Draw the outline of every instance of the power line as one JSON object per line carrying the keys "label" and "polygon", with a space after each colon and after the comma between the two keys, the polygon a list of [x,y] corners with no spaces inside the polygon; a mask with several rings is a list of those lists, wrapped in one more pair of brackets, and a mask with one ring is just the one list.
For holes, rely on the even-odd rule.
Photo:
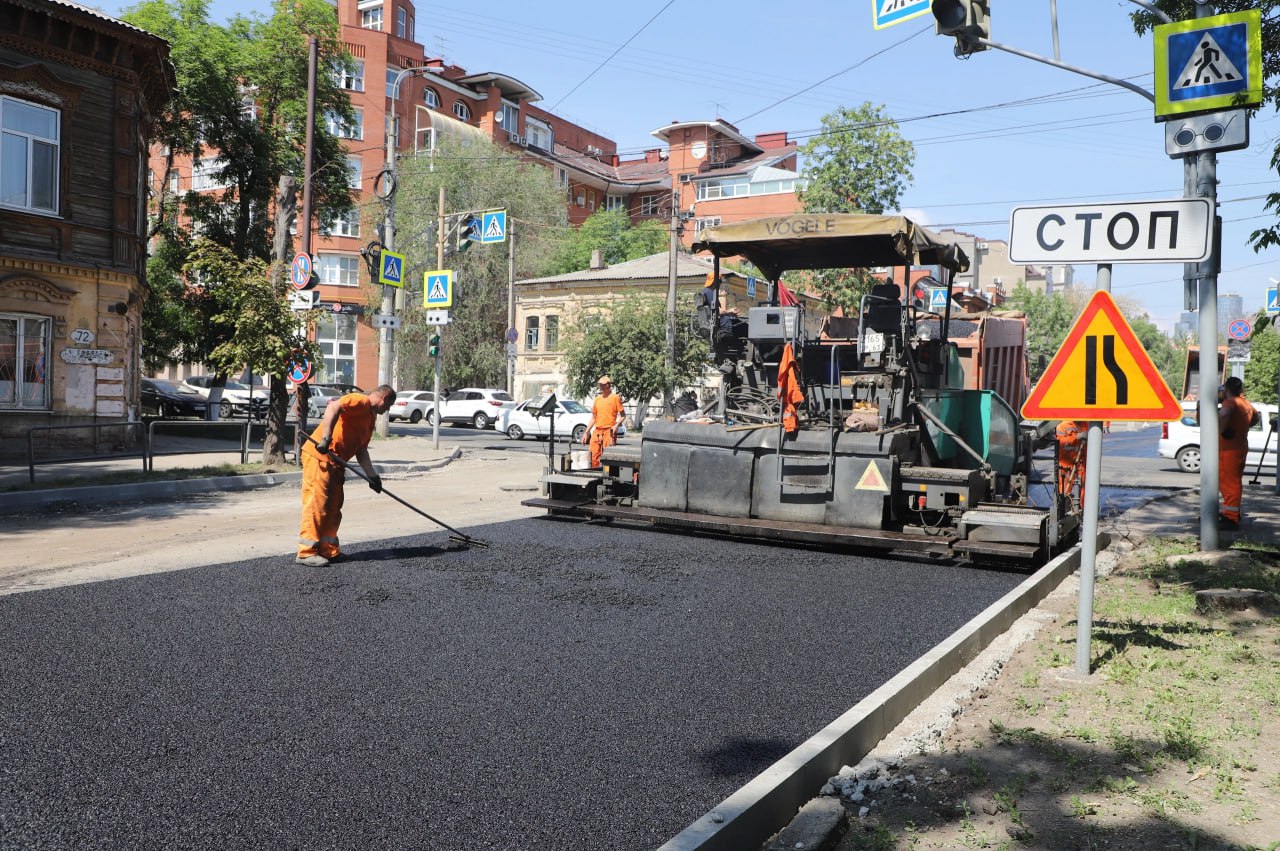
{"label": "power line", "polygon": [[669,1],[630,37],[604,60],[600,63],[581,81],[550,107],[551,112],[576,91],[615,57],[676,1],[668,0]]}

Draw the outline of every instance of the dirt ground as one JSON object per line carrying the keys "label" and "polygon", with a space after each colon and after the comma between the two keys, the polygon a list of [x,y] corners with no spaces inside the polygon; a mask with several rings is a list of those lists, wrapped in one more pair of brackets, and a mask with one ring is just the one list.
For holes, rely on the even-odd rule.
{"label": "dirt ground", "polygon": [[978,682],[934,736],[883,744],[858,766],[846,769],[824,790],[841,796],[851,825],[836,849],[1030,848],[1045,849],[1280,849],[1280,611],[1270,604],[1242,611],[1197,613],[1195,590],[1207,588],[1252,588],[1280,592],[1280,542],[1238,543],[1232,556],[1215,564],[1169,558],[1195,551],[1189,540],[1162,538],[1143,541],[1096,583],[1090,676],[1074,674],[1078,596],[1074,580],[1043,602],[1030,621],[1038,630],[989,675],[999,680]]}

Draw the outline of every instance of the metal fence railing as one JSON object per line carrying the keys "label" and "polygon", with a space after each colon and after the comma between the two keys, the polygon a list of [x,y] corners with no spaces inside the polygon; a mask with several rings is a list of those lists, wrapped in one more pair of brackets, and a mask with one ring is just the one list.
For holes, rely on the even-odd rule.
{"label": "metal fence railing", "polygon": [[[36,466],[139,458],[144,472],[152,471],[155,457],[167,456],[239,453],[241,464],[246,464],[255,441],[260,442],[266,433],[263,422],[156,419],[143,422],[49,426],[34,426],[27,430],[27,464],[30,484],[36,482]],[[296,423],[286,423],[280,438],[287,451],[295,453]]]}
{"label": "metal fence railing", "polygon": [[[127,458],[137,458],[141,460],[143,472],[149,469],[150,455],[148,444],[149,436],[144,423],[138,422],[51,426],[32,426],[27,433],[27,463],[30,483],[35,484],[35,464],[51,464]],[[55,441],[55,432],[90,432],[89,439]],[[43,450],[43,454],[37,459],[37,448]],[[70,454],[54,454],[64,449]]]}

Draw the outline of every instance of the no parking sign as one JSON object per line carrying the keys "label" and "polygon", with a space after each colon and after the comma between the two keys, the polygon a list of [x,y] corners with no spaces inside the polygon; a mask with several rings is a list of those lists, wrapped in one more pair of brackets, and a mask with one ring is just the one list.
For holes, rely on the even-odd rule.
{"label": "no parking sign", "polygon": [[300,352],[295,352],[294,359],[289,363],[288,378],[296,384],[308,381],[312,373],[312,365],[310,361],[305,355]]}

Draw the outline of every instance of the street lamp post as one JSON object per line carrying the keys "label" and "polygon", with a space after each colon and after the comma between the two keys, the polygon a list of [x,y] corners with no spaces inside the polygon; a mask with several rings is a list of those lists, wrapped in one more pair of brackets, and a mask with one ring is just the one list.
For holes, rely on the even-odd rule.
{"label": "street lamp post", "polygon": [[[385,194],[386,208],[384,223],[383,243],[386,251],[395,251],[395,208],[398,132],[399,119],[398,115],[399,87],[403,79],[410,74],[425,72],[438,72],[438,68],[431,66],[419,66],[401,70],[394,79],[391,98],[392,106],[387,115],[386,126],[386,137]],[[380,385],[392,383],[391,367],[393,362],[394,340],[394,329],[384,326],[381,331],[378,361],[378,381]],[[381,308],[382,315],[391,316],[395,309],[395,289],[384,285]],[[385,438],[389,430],[389,415],[385,413],[378,416],[377,433]]]}

